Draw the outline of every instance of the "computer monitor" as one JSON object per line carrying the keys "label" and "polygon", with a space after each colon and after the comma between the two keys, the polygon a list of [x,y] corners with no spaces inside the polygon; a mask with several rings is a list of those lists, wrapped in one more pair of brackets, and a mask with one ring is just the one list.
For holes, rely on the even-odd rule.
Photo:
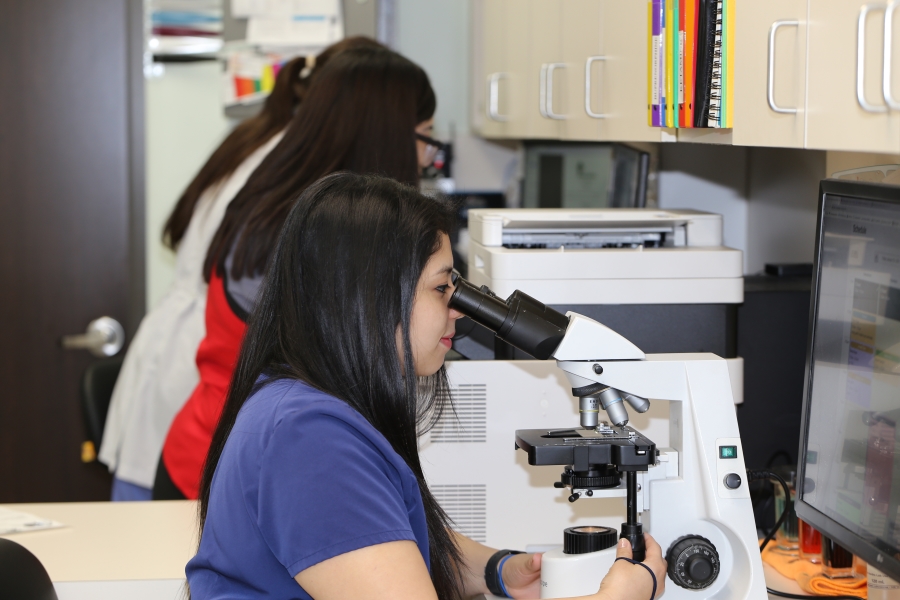
{"label": "computer monitor", "polygon": [[868,183],[827,180],[820,183],[815,264],[812,292],[798,471],[797,516],[896,580],[900,580],[900,418],[900,187]]}

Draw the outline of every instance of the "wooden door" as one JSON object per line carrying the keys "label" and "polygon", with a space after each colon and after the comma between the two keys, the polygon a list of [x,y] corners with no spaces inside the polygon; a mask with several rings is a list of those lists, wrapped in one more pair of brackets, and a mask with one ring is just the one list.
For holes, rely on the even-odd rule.
{"label": "wooden door", "polygon": [[[806,24],[807,0],[757,0],[750,4],[736,3],[734,61],[735,59],[733,134],[732,142],[736,145],[803,148],[805,142]],[[771,67],[769,53],[770,39],[772,43]]]}
{"label": "wooden door", "polygon": [[[900,112],[888,110],[883,97],[883,73],[885,4],[869,4],[859,0],[833,0],[826,2],[811,0],[809,4],[808,49],[808,75],[806,129],[806,147],[816,149],[900,153]],[[893,44],[893,63],[900,61],[900,45]],[[861,20],[863,36],[862,51],[858,53],[859,27]],[[868,14],[863,13],[863,6],[869,7]],[[857,90],[859,77],[861,90]]]}
{"label": "wooden door", "polygon": [[79,451],[85,435],[79,402],[79,382],[92,356],[83,351],[63,350],[58,343],[62,335],[83,333],[88,322],[103,315],[116,318],[132,333],[143,312],[144,285],[143,222],[143,81],[141,59],[143,10],[140,0],[79,0],[75,2],[31,0],[2,3],[0,26],[0,309],[0,502],[103,500],[109,497],[110,476],[100,464],[82,464]]}

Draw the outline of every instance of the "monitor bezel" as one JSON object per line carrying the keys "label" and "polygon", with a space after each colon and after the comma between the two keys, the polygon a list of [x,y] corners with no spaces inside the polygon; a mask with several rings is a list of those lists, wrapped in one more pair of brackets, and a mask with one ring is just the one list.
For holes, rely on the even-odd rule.
{"label": "monitor bezel", "polygon": [[[800,444],[798,452],[797,482],[805,482],[806,458],[813,371],[812,351],[815,346],[815,326],[818,314],[818,301],[821,272],[820,260],[822,251],[823,215],[826,196],[839,196],[891,203],[900,205],[900,187],[891,185],[834,180],[825,180],[820,182],[819,192],[813,277],[810,299],[810,308],[801,419]],[[797,516],[849,550],[868,564],[872,564],[895,580],[900,582],[900,557],[888,554],[859,534],[848,529],[804,501],[802,486],[798,486],[795,506]]]}

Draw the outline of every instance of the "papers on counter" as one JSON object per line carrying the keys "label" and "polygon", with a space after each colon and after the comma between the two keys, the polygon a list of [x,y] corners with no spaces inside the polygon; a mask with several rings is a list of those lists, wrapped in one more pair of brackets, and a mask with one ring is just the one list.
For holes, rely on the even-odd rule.
{"label": "papers on counter", "polygon": [[27,513],[12,510],[0,507],[0,535],[64,527],[63,524],[54,520],[46,519]]}

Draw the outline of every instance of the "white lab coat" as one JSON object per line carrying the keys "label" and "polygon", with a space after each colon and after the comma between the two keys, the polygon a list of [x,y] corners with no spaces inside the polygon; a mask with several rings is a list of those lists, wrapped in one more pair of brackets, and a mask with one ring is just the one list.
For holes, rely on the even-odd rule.
{"label": "white lab coat", "polygon": [[118,479],[152,489],[157,465],[170,424],[199,381],[195,358],[199,344],[205,335],[205,310],[207,287],[202,271],[209,245],[222,220],[227,206],[244,185],[251,174],[284,135],[282,131],[253,153],[225,180],[205,191],[199,201],[177,252],[175,280],[158,305],[144,317],[127,353],[113,393],[98,457]]}

